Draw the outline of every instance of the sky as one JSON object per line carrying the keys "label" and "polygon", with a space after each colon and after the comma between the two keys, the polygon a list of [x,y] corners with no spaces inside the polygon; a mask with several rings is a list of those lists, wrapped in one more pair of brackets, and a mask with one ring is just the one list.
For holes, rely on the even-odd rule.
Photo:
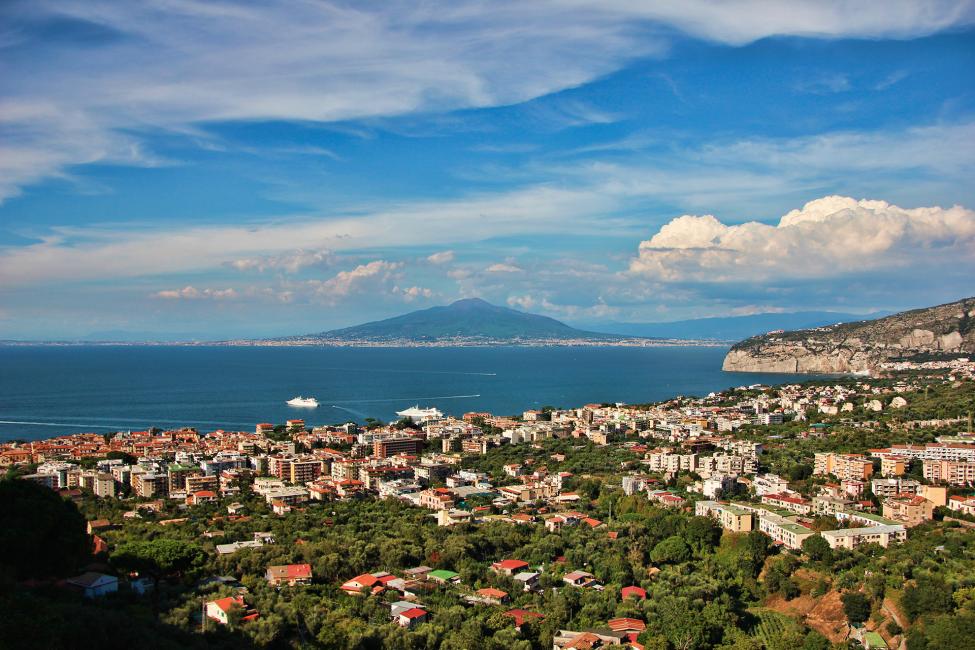
{"label": "sky", "polygon": [[975,1],[647,1],[418,2],[9,0],[0,5],[0,339],[261,337],[316,332],[473,297],[585,326],[803,310],[863,313],[927,306],[975,294]]}

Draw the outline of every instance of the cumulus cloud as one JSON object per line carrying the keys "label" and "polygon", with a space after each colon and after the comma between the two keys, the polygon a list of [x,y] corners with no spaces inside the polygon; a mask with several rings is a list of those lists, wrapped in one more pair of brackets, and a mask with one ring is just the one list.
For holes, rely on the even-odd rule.
{"label": "cumulus cloud", "polygon": [[638,256],[630,262],[630,273],[669,282],[698,282],[709,283],[826,278],[882,269],[909,268],[913,265],[971,266],[975,258],[975,212],[960,206],[905,209],[883,201],[828,196],[810,202],[782,217],[776,225],[753,222],[727,226],[712,215],[699,216],[683,215],[666,224],[650,239],[640,243]]}
{"label": "cumulus cloud", "polygon": [[421,298],[430,298],[434,295],[432,290],[428,288],[416,286],[412,286],[407,288],[401,288],[397,286],[393,288],[393,293],[401,296],[405,302],[412,302]]}
{"label": "cumulus cloud", "polygon": [[301,249],[281,254],[237,259],[229,262],[230,266],[241,271],[279,271],[293,274],[309,267],[325,267],[333,265],[336,261],[335,255],[330,250],[321,250],[313,251]]}
{"label": "cumulus cloud", "polygon": [[522,273],[523,269],[512,264],[504,263],[495,263],[484,269],[489,273]]}
{"label": "cumulus cloud", "polygon": [[[227,0],[148,3],[105,0],[13,1],[4,4],[5,51],[17,55],[17,73],[5,76],[0,131],[19,134],[11,149],[5,147],[0,185],[0,200],[17,192],[23,184],[61,173],[71,165],[99,161],[124,162],[144,160],[136,133],[148,127],[186,132],[200,124],[228,120],[291,120],[334,121],[407,114],[415,111],[513,104],[575,86],[613,71],[634,58],[665,54],[669,44],[661,24],[707,40],[738,45],[774,35],[829,37],[914,37],[973,22],[972,3],[954,0],[892,0],[882,3],[804,0],[771,4],[758,0],[730,3],[701,0],[645,2],[586,0],[535,2],[458,0],[427,3],[394,2],[380,3],[240,3]],[[84,28],[87,38],[74,40],[46,29],[51,24]],[[576,112],[576,119],[608,119]]]}
{"label": "cumulus cloud", "polygon": [[201,289],[191,286],[187,286],[181,289],[171,290],[160,290],[153,295],[158,298],[176,300],[184,299],[193,300],[209,299],[218,300],[234,299],[239,296],[238,292],[233,288],[221,289],[213,289],[209,288]]}
{"label": "cumulus cloud", "polygon": [[427,257],[427,261],[435,265],[440,265],[448,263],[454,260],[455,256],[454,252],[451,250],[436,252]]}
{"label": "cumulus cloud", "polygon": [[342,271],[327,280],[309,280],[306,285],[312,289],[314,294],[330,303],[334,303],[341,299],[361,290],[396,279],[396,274],[404,265],[399,262],[391,262],[383,260],[375,260],[366,264],[360,265],[349,271]]}

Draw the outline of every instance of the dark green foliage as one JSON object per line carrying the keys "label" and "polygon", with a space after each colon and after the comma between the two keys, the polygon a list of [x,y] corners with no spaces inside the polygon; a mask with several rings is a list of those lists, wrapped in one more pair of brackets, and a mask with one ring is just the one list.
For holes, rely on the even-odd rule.
{"label": "dark green foliage", "polygon": [[902,599],[902,605],[911,622],[924,615],[945,613],[949,612],[952,606],[951,591],[945,582],[940,577],[932,576],[919,576],[915,583],[906,587]]}
{"label": "dark green foliage", "polygon": [[832,550],[826,540],[821,535],[814,535],[806,539],[802,544],[802,550],[812,561],[829,563],[832,558]]}
{"label": "dark green foliage", "polygon": [[650,558],[654,563],[663,564],[669,563],[674,564],[684,562],[690,559],[691,553],[687,544],[681,537],[673,536],[662,541],[655,546],[651,552]]}
{"label": "dark green foliage", "polygon": [[869,600],[861,592],[848,592],[842,594],[841,598],[844,614],[851,623],[861,623],[865,621],[869,618],[871,610],[871,605]]}
{"label": "dark green foliage", "polygon": [[86,531],[85,519],[73,503],[64,499],[49,488],[24,480],[2,480],[0,484],[0,569],[5,573],[19,579],[31,578],[62,577],[72,574],[87,560],[90,552],[90,544]]}
{"label": "dark green foliage", "polygon": [[120,544],[111,555],[111,560],[114,565],[127,570],[146,573],[157,579],[173,574],[181,573],[201,564],[206,557],[200,546],[180,540],[161,538],[147,541],[130,541]]}

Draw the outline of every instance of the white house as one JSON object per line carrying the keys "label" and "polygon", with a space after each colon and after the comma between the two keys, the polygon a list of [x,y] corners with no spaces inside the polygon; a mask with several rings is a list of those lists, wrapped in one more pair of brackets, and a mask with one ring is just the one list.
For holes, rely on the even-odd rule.
{"label": "white house", "polygon": [[85,598],[94,598],[117,592],[119,583],[118,578],[113,576],[95,572],[88,572],[81,575],[71,578],[66,581],[67,584],[80,590]]}

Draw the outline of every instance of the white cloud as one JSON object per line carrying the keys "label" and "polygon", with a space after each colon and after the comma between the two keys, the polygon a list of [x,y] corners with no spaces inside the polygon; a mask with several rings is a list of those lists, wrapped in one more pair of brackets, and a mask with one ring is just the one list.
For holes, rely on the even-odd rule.
{"label": "white cloud", "polygon": [[413,286],[403,289],[397,286],[393,288],[393,293],[396,294],[401,295],[405,302],[412,302],[421,298],[429,298],[433,297],[434,293],[431,289],[417,286]]}
{"label": "white cloud", "polygon": [[696,282],[713,283],[827,278],[883,269],[909,269],[913,266],[972,266],[975,259],[975,212],[960,206],[904,209],[886,202],[829,196],[807,203],[802,209],[790,211],[774,226],[756,222],[728,226],[711,215],[678,217],[662,227],[651,239],[640,243],[638,257],[631,261],[630,273],[669,282]]}
{"label": "white cloud", "polygon": [[454,260],[455,256],[454,252],[451,250],[436,252],[427,257],[427,261],[435,265],[439,265],[448,263]]}
{"label": "white cloud", "polygon": [[486,268],[485,271],[489,273],[522,273],[523,269],[512,264],[506,263],[495,263]]}
{"label": "white cloud", "polygon": [[301,249],[281,254],[237,259],[228,264],[239,271],[253,271],[264,272],[270,270],[275,270],[290,273],[296,273],[303,269],[310,267],[326,267],[335,264],[337,258],[330,250],[321,250],[313,251]]}
{"label": "white cloud", "polygon": [[617,307],[609,305],[600,297],[595,304],[589,305],[562,304],[553,302],[547,297],[536,297],[530,294],[512,295],[506,299],[507,305],[529,312],[538,311],[558,317],[603,319],[618,315],[621,310]]}
{"label": "white cloud", "polygon": [[565,229],[565,220],[574,219],[576,232],[595,233],[599,228],[597,215],[611,207],[606,197],[584,190],[569,190],[538,186],[495,195],[477,196],[452,201],[420,202],[353,216],[295,219],[262,225],[200,227],[155,231],[88,228],[80,229],[60,228],[37,244],[0,250],[0,280],[7,287],[51,281],[130,277],[158,274],[200,271],[260,255],[279,255],[303,246],[310,250],[348,251],[357,249],[473,242],[500,235],[544,231],[557,227]]}
{"label": "white cloud", "polygon": [[153,295],[158,298],[178,300],[183,299],[193,300],[208,299],[219,300],[234,299],[239,296],[238,292],[233,288],[223,289],[198,289],[192,286],[187,286],[183,288],[175,290],[160,290]]}
{"label": "white cloud", "polygon": [[312,289],[314,295],[322,298],[330,304],[335,304],[341,299],[353,294],[371,287],[376,284],[381,284],[393,280],[397,271],[404,267],[402,263],[382,260],[375,260],[366,264],[360,265],[349,271],[342,271],[325,281],[313,280],[307,281],[306,286]]}
{"label": "white cloud", "polygon": [[[639,57],[665,54],[668,44],[660,23],[704,39],[740,45],[763,37],[786,34],[820,37],[914,37],[973,22],[971,2],[891,0],[883,3],[803,0],[773,3],[758,0],[730,3],[708,0],[665,1],[597,0],[480,3],[473,0],[428,3],[392,2],[373,4],[200,1],[149,3],[103,0],[11,2],[4,15],[8,28],[4,49],[30,53],[20,58],[16,74],[5,75],[0,127],[6,141],[0,153],[0,201],[24,185],[63,172],[68,166],[100,161],[150,165],[152,158],[141,151],[138,133],[151,130],[193,131],[194,125],[229,120],[306,120],[324,122],[516,103],[585,83]],[[31,32],[32,25],[68,19],[104,29],[109,38],[87,40],[83,46],[53,39],[49,32]],[[573,107],[571,119],[606,121],[614,117]]]}

